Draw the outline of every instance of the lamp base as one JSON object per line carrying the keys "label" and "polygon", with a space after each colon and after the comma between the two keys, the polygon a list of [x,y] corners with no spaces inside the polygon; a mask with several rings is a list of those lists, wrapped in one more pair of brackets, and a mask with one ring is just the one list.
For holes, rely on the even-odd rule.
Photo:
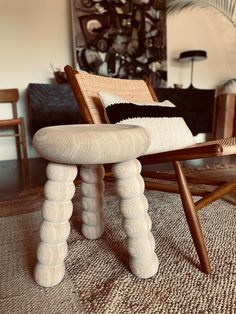
{"label": "lamp base", "polygon": [[191,84],[193,83],[191,83],[188,88],[189,89],[197,89]]}

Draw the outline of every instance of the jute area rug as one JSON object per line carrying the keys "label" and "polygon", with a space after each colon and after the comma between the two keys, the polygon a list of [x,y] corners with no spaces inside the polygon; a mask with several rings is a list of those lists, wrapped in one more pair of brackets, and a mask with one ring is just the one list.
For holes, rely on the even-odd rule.
{"label": "jute area rug", "polygon": [[114,185],[110,182],[106,185],[105,200],[105,231],[103,236],[100,240],[89,241],[82,236],[80,230],[81,225],[80,210],[80,190],[79,186],[73,199],[74,205],[74,212],[70,221],[71,225],[71,233],[68,241],[69,253],[66,259],[66,274],[64,279],[58,286],[46,289],[39,286],[33,281],[33,270],[36,260],[36,249],[38,241],[37,232],[41,218],[40,209],[43,199],[41,188],[32,190],[13,201],[0,202],[0,236],[1,240],[0,249],[0,313],[91,313],[95,314],[106,313],[184,313],[188,314],[197,313],[205,314],[212,313],[236,313],[236,217],[235,204],[233,195],[230,201],[225,199],[216,202],[201,211],[200,217],[212,265],[213,271],[211,275],[206,275],[199,270],[199,264],[185,220],[179,196],[174,194],[151,191],[145,191],[150,207],[149,211],[153,224],[152,230],[156,241],[156,252],[159,258],[160,266],[157,275],[147,280],[138,279],[130,273],[128,265],[128,257],[125,248],[125,236],[122,230],[117,198],[114,191]]}

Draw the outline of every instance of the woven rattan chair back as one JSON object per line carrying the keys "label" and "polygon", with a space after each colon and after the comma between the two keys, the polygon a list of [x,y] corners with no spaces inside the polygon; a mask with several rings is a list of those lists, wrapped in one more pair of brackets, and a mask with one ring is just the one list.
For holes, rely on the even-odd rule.
{"label": "woven rattan chair back", "polygon": [[132,80],[115,78],[105,77],[87,73],[88,72],[81,72],[77,73],[69,67],[66,67],[65,70],[68,76],[71,77],[70,82],[74,82],[75,88],[73,88],[73,83],[72,86],[73,90],[79,104],[81,114],[82,118],[85,123],[93,123],[97,124],[102,123],[106,123],[102,106],[101,102],[98,97],[98,91],[104,91],[112,93],[124,98],[132,102],[152,102],[157,100],[154,92],[152,88],[147,80]]}

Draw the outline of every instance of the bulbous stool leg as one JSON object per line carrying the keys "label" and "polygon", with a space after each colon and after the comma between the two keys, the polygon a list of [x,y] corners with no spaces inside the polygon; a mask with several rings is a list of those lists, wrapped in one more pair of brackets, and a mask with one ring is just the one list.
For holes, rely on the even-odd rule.
{"label": "bulbous stool leg", "polygon": [[77,174],[77,167],[73,165],[69,165],[53,163],[49,163],[46,170],[48,180],[44,187],[45,200],[42,209],[42,220],[39,231],[41,241],[40,242],[37,249],[37,257],[38,261],[36,265],[34,273],[35,281],[40,285],[44,287],[51,287],[56,285],[64,278],[65,269],[64,260],[67,254],[67,243],[66,241],[70,232],[70,225],[68,220],[71,216],[73,210],[73,206],[71,200],[75,192],[75,187],[73,182]]}
{"label": "bulbous stool leg", "polygon": [[130,257],[130,263],[129,261],[131,272],[140,278],[149,278],[156,274],[159,264],[158,259],[154,251],[155,247],[155,242],[151,230],[151,220],[147,212],[148,210],[148,203],[146,198],[144,195],[144,181],[140,174],[141,170],[141,165],[137,159],[132,160],[115,164],[112,168],[113,175],[116,179],[116,186],[117,192],[120,197],[120,209],[123,219],[123,228],[127,236],[127,247]]}
{"label": "bulbous stool leg", "polygon": [[104,229],[104,211],[103,207],[104,193],[104,184],[103,179],[105,171],[103,165],[82,165],[80,169],[81,184],[82,200],[82,222],[83,220],[82,228],[82,232],[85,237],[89,239],[96,239],[102,236]]}

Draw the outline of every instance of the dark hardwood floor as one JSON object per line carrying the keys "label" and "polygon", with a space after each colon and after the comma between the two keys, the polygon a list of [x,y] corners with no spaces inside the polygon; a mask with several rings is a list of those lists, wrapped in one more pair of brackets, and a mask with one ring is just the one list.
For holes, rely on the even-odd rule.
{"label": "dark hardwood floor", "polygon": [[[32,159],[29,159],[29,167],[27,171],[23,170],[23,166],[20,161],[14,160],[4,161],[0,161],[0,201],[12,199],[18,197],[20,192],[28,190],[32,188],[39,187],[43,186],[46,181],[46,176],[45,172],[46,166],[48,162],[41,158],[36,158]],[[190,161],[183,163],[187,167],[191,167],[196,168],[204,166],[204,165],[236,163],[236,156],[232,157],[227,157],[215,159],[207,159],[195,161]],[[151,166],[146,166],[144,170],[160,170],[160,171],[172,169],[172,165],[168,163],[168,164],[155,165]]]}
{"label": "dark hardwood floor", "polygon": [[0,161],[0,201],[5,200],[13,199],[18,196],[20,192],[36,187],[43,186],[46,181],[46,176],[45,172],[47,161],[43,159],[39,158],[35,158],[33,159],[29,159],[29,166],[27,170],[24,169],[23,165],[20,161],[16,160]]}

